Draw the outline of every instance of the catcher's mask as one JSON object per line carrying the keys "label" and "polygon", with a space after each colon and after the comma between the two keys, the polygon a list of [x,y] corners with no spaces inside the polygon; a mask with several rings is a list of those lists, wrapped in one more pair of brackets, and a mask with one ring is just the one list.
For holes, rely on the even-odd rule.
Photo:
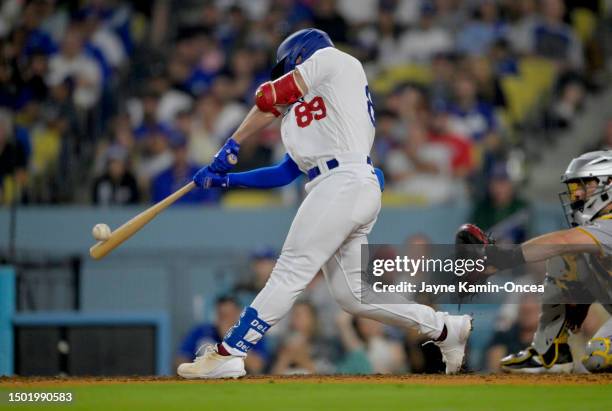
{"label": "catcher's mask", "polygon": [[583,154],[571,161],[561,180],[567,187],[567,191],[561,192],[559,196],[567,222],[572,227],[588,224],[600,215],[601,211],[612,202],[612,151],[598,151]]}

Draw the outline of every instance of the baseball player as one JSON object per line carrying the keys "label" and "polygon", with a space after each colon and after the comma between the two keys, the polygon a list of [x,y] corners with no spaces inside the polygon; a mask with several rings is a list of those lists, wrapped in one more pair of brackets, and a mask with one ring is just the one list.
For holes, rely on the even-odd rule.
{"label": "baseball player", "polygon": [[[211,164],[197,172],[193,179],[200,187],[245,187],[268,188],[286,185],[302,174],[307,175],[306,196],[296,214],[274,269],[267,283],[220,344],[205,347],[203,354],[190,363],[180,364],[178,374],[186,378],[236,378],[245,375],[244,359],[249,351],[271,327],[287,314],[296,299],[321,268],[332,294],[345,311],[398,326],[414,327],[431,338],[441,349],[448,373],[459,372],[464,356],[465,346],[471,330],[471,316],[452,316],[418,304],[361,304],[361,246],[365,244],[381,207],[382,174],[373,168],[369,156],[375,133],[374,109],[363,67],[357,59],[337,49],[325,32],[314,29],[305,29],[292,34],[281,43],[277,52],[277,63],[272,71],[272,80],[261,85],[256,92],[255,105],[235,133],[215,156]],[[283,161],[275,166],[239,173],[228,173],[237,158],[241,142],[272,122],[281,116],[281,134],[287,153]]]}
{"label": "baseball player", "polygon": [[[502,370],[510,372],[532,373],[555,372],[570,372],[576,368],[567,342],[569,333],[579,329],[587,314],[591,302],[600,302],[612,315],[612,151],[597,151],[584,154],[572,160],[562,178],[568,190],[560,195],[563,208],[571,228],[543,235],[523,243],[520,247],[504,250],[493,245],[484,248],[488,264],[498,269],[510,268],[526,262],[548,261],[542,309],[538,328],[531,346],[520,352],[501,359]],[[612,352],[611,348],[612,318],[602,326],[586,347],[587,356],[581,360],[587,370],[594,372],[612,370]],[[473,242],[489,243],[488,239],[473,226],[466,229],[480,239]],[[581,304],[569,304],[576,301]]]}

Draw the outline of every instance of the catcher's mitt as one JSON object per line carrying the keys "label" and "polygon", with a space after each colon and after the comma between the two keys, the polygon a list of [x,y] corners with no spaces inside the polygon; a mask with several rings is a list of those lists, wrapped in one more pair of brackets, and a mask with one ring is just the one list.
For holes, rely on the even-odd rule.
{"label": "catcher's mitt", "polygon": [[[469,259],[473,260],[482,259],[486,259],[485,247],[494,244],[494,240],[481,229],[475,225],[471,224],[463,224],[456,233],[455,238],[455,259]],[[467,272],[462,276],[456,276],[457,280],[463,282],[470,284],[480,284],[485,283],[490,274],[485,265],[485,270],[480,271],[476,269]],[[471,293],[467,294],[464,292],[459,294],[459,300],[460,304],[464,299],[473,297],[476,293]]]}

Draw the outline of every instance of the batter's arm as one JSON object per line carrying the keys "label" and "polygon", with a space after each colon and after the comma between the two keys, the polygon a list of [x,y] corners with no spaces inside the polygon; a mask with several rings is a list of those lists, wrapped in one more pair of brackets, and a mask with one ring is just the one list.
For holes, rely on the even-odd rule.
{"label": "batter's arm", "polygon": [[249,137],[255,134],[269,125],[277,118],[273,113],[264,112],[258,109],[257,106],[253,106],[253,107],[239,126],[235,133],[233,135],[233,139],[239,144],[240,144]]}
{"label": "batter's arm", "polygon": [[[262,88],[266,85],[270,86],[269,92],[273,98],[273,105],[284,105],[292,103],[292,98],[283,99],[283,94],[288,86],[287,83],[293,81],[299,89],[293,93],[295,96],[300,97],[306,94],[308,90],[303,78],[297,69],[293,71],[273,82],[264,83],[260,88],[256,94],[256,100],[258,92],[267,92]],[[234,134],[233,139],[239,144],[249,137],[272,123],[276,116],[273,112],[263,111],[256,104],[247,115]],[[288,79],[283,80],[286,76]]]}

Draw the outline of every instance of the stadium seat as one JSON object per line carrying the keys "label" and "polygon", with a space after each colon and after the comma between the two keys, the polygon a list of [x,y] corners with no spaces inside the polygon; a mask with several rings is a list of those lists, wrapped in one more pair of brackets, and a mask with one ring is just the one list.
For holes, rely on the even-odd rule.
{"label": "stadium seat", "polygon": [[226,207],[243,208],[252,208],[276,206],[282,205],[282,200],[280,195],[272,193],[255,190],[238,190],[229,192],[222,198],[222,205]]}
{"label": "stadium seat", "polygon": [[425,197],[417,194],[410,194],[395,192],[391,190],[386,190],[382,196],[382,205],[385,207],[394,207],[417,206],[423,206],[427,205],[427,201]]}
{"label": "stadium seat", "polygon": [[591,10],[583,8],[576,8],[572,13],[571,17],[572,25],[579,39],[584,43],[590,41],[595,31],[597,23],[597,17]]}
{"label": "stadium seat", "polygon": [[530,93],[527,89],[525,81],[519,77],[515,76],[509,76],[502,78],[501,83],[504,93],[508,101],[508,118],[512,124],[520,124],[524,119],[530,108]]}
{"label": "stadium seat", "polygon": [[395,66],[386,70],[377,77],[372,84],[373,89],[375,92],[385,94],[390,92],[397,86],[403,83],[429,84],[432,80],[431,69],[428,65],[408,64],[407,65]]}

